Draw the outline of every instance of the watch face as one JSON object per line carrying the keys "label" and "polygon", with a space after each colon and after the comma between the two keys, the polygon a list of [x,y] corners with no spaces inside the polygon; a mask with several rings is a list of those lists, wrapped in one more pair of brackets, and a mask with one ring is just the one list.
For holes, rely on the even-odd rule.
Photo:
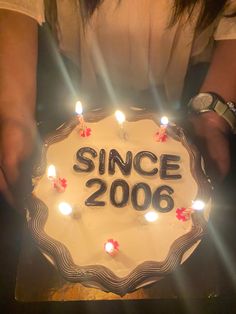
{"label": "watch face", "polygon": [[191,103],[191,106],[193,110],[199,112],[207,110],[205,111],[207,111],[212,104],[214,100],[212,95],[207,93],[201,93],[194,97]]}

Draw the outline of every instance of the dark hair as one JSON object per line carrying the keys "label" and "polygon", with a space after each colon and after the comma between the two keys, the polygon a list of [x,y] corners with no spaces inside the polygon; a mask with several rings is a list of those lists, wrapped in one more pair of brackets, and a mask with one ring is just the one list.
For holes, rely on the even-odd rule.
{"label": "dark hair", "polygon": [[100,7],[98,6],[104,1],[102,0],[79,0],[83,15],[85,18],[86,19],[87,19],[92,15],[96,8]]}
{"label": "dark hair", "polygon": [[[183,13],[187,11],[190,17],[192,16],[195,6],[200,4],[200,14],[197,22],[196,29],[201,30],[211,24],[224,9],[226,4],[227,4],[228,0],[173,0],[173,9],[172,16],[169,26],[173,26],[179,19]],[[78,0],[82,9],[83,20],[85,21],[89,19],[93,13],[101,4],[105,0]],[[55,26],[57,20],[56,15],[56,0],[45,0],[46,14],[46,18],[53,29]],[[228,17],[236,16],[236,11],[234,13]],[[117,0],[118,2],[123,0]]]}
{"label": "dark hair", "polygon": [[[174,25],[178,20],[183,13],[187,11],[190,17],[192,16],[194,9],[196,5],[200,5],[200,12],[196,26],[197,30],[202,30],[212,23],[223,11],[228,1],[229,0],[174,0],[174,2],[172,16],[170,23],[170,26]],[[235,11],[233,15],[228,15],[228,17],[231,17],[235,15]]]}

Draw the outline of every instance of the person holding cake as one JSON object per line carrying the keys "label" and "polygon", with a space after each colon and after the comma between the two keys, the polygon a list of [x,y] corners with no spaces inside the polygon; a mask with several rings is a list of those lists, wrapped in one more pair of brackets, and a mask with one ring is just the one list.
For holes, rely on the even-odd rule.
{"label": "person holding cake", "polygon": [[73,62],[74,68],[78,70],[78,96],[87,104],[103,106],[122,103],[128,106],[146,106],[151,103],[162,113],[165,107],[179,109],[183,91],[189,68],[202,62],[209,62],[209,68],[197,94],[189,102],[189,120],[197,142],[206,161],[208,172],[215,182],[222,180],[228,173],[230,166],[229,135],[236,129],[236,90],[235,86],[236,80],[236,0],[209,1],[193,0],[189,1],[177,0],[90,0],[56,1],[0,0],[0,167],[0,190],[9,202],[14,203],[12,192],[20,177],[23,162],[29,158],[33,150],[37,135],[34,117],[36,99],[38,26],[47,21],[58,44],[58,50]]}

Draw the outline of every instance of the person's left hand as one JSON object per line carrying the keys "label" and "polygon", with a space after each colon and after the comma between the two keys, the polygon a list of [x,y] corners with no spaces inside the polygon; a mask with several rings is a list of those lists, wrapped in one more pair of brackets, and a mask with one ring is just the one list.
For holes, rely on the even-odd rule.
{"label": "person's left hand", "polygon": [[37,143],[37,134],[34,120],[23,118],[25,119],[17,118],[5,118],[0,117],[0,192],[11,205],[17,207],[18,200],[22,195],[26,193],[29,187],[31,166],[32,154]]}
{"label": "person's left hand", "polygon": [[228,173],[230,169],[230,154],[229,141],[230,127],[226,121],[222,117],[218,116],[215,112],[207,112],[199,115],[194,115],[189,118],[192,130],[191,131],[194,137],[196,145],[197,145],[204,159],[207,173],[211,179],[214,185],[218,184],[225,178]]}

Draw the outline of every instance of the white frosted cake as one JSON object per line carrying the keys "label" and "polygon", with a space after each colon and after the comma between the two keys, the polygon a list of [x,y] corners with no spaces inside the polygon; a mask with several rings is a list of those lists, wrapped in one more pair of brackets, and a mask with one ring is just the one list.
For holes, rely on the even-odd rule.
{"label": "white frosted cake", "polygon": [[[121,126],[113,115],[92,114],[87,116],[84,123],[82,116],[75,118],[61,127],[53,134],[46,139],[41,159],[34,172],[34,191],[27,201],[29,227],[38,246],[55,265],[62,276],[67,280],[122,295],[154,282],[175,270],[194,250],[204,234],[210,207],[210,186],[201,168],[201,159],[194,146],[189,145],[182,129],[175,126],[160,127],[154,116],[149,114],[143,114],[138,117],[137,113],[127,114],[127,119]],[[57,172],[52,174],[48,172],[53,165]],[[163,130],[165,134],[163,138],[158,137]]]}

